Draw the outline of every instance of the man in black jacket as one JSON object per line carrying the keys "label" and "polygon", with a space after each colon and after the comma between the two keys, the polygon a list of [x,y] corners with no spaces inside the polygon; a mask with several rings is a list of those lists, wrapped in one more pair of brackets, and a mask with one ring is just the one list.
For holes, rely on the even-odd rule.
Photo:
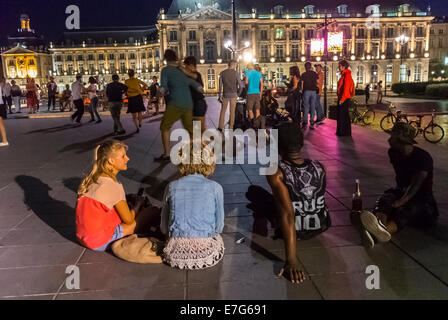
{"label": "man in black jacket", "polygon": [[106,94],[109,102],[109,106],[112,117],[114,121],[114,135],[121,135],[126,133],[121,123],[120,119],[120,115],[122,106],[123,98],[123,94],[126,92],[127,88],[124,84],[119,82],[119,77],[116,73],[112,77],[113,82],[108,84],[106,90]]}

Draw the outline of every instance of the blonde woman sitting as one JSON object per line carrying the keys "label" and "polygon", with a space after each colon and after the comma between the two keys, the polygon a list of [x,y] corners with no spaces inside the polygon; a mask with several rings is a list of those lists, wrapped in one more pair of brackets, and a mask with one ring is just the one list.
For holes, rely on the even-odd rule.
{"label": "blonde woman sitting", "polygon": [[128,147],[120,141],[107,141],[96,147],[93,168],[81,184],[78,191],[78,198],[76,210],[76,232],[79,242],[86,247],[98,251],[105,251],[111,243],[125,236],[133,234],[138,227],[144,226],[144,214],[139,214],[140,209],[143,205],[143,201],[137,201],[131,211],[128,205],[123,186],[117,180],[116,176],[122,170],[127,170],[127,162],[130,160],[126,153]]}
{"label": "blonde woman sitting", "polygon": [[177,267],[181,269],[200,269],[214,266],[222,259],[224,252],[224,244],[220,234],[223,230],[224,220],[223,188],[217,182],[207,179],[215,171],[215,162],[213,153],[206,148],[202,148],[203,158],[198,151],[199,164],[193,164],[193,149],[190,145],[190,154],[181,155],[182,160],[189,156],[191,164],[181,163],[178,168],[183,177],[170,183],[165,190],[161,221],[161,231],[168,236],[163,257],[164,261],[173,267]]}

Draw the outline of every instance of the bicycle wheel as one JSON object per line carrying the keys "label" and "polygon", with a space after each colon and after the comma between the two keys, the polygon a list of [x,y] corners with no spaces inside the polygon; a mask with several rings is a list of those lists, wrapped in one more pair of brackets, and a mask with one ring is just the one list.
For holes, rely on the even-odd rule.
{"label": "bicycle wheel", "polygon": [[442,127],[436,124],[429,124],[425,129],[423,133],[424,137],[427,141],[432,143],[436,143],[440,142],[443,138],[445,134],[445,133]]}
{"label": "bicycle wheel", "polygon": [[381,127],[383,131],[387,132],[391,130],[392,129],[394,125],[396,120],[394,116],[392,114],[388,114],[382,118],[380,122],[380,127]]}
{"label": "bicycle wheel", "polygon": [[414,138],[418,136],[419,130],[418,123],[415,121],[410,121],[409,123],[415,130]]}
{"label": "bicycle wheel", "polygon": [[362,120],[365,125],[369,125],[373,123],[375,118],[375,112],[371,110],[367,110],[363,115]]}

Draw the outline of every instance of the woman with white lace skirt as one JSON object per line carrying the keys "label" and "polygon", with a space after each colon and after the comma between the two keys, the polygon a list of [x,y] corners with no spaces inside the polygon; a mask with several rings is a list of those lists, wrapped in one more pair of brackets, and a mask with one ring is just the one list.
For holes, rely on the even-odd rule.
{"label": "woman with white lace skirt", "polygon": [[173,267],[190,270],[207,268],[216,265],[222,258],[224,254],[224,244],[220,235],[224,225],[224,215],[223,192],[222,186],[207,178],[215,171],[215,159],[212,151],[204,145],[193,152],[193,146],[186,146],[183,153],[179,153],[181,162],[179,168],[182,178],[171,182],[165,189],[161,221],[161,229],[168,237],[164,251],[164,261]]}

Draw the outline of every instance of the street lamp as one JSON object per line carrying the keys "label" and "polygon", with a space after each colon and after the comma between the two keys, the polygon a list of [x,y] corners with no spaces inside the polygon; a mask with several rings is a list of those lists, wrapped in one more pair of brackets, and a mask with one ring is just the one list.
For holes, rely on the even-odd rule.
{"label": "street lamp", "polygon": [[395,41],[399,44],[400,44],[401,51],[401,55],[396,54],[401,58],[400,67],[400,83],[402,82],[401,71],[403,63],[404,49],[404,45],[409,42],[409,37],[403,34],[395,38]]}

